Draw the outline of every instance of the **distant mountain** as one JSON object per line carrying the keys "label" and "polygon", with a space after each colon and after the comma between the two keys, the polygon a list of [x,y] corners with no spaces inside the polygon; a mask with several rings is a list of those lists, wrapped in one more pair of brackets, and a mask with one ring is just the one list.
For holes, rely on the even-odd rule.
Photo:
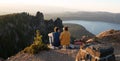
{"label": "distant mountain", "polygon": [[120,23],[120,13],[116,13],[104,12],[86,12],[83,11],[79,12],[69,12],[54,14],[45,14],[45,18],[47,19],[53,17],[51,18],[59,17],[63,19],[64,20],[84,20],[97,21],[103,21],[107,22]]}

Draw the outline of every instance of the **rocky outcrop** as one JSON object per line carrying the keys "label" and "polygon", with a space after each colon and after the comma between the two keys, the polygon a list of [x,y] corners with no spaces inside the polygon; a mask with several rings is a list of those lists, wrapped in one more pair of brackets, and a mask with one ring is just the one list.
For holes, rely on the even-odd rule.
{"label": "rocky outcrop", "polygon": [[91,42],[97,41],[100,42],[106,42],[104,43],[108,42],[106,43],[110,42],[108,43],[112,42],[116,42],[116,43],[120,42],[120,30],[116,30],[112,29],[110,30],[104,31],[100,33],[94,37],[86,41]]}
{"label": "rocky outcrop", "polygon": [[120,44],[120,30],[116,30],[113,29],[109,30],[108,30],[101,33],[96,36],[97,37],[99,38],[102,43],[109,44],[114,47],[114,52],[116,57],[116,61],[120,61],[120,46],[119,48]]}
{"label": "rocky outcrop", "polygon": [[[101,61],[105,61],[102,59],[107,59],[109,61],[119,61],[120,59],[119,60],[120,51],[119,53],[120,47],[119,49],[120,43],[120,30],[116,30],[112,29],[110,30],[109,30],[99,33],[101,34],[95,35],[97,36],[92,38],[88,40],[87,39],[87,44],[86,44],[82,46],[81,47],[76,57],[76,60],[80,61],[78,60],[82,59],[86,59],[88,57],[84,56],[89,54],[90,56],[91,54],[92,60],[93,61],[100,60],[94,57],[97,57],[101,59]],[[105,58],[102,58],[103,57]]]}
{"label": "rocky outcrop", "polygon": [[112,42],[120,42],[120,30],[116,30],[113,29],[109,30],[99,33],[101,34],[96,35],[96,37],[97,37],[103,41]]}
{"label": "rocky outcrop", "polygon": [[42,13],[38,11],[36,14],[36,18],[39,20],[43,21],[44,20],[44,16],[43,13]]}
{"label": "rocky outcrop", "polygon": [[60,28],[60,31],[62,31],[63,25],[62,24],[62,20],[59,18],[58,18],[54,21],[54,25]]}

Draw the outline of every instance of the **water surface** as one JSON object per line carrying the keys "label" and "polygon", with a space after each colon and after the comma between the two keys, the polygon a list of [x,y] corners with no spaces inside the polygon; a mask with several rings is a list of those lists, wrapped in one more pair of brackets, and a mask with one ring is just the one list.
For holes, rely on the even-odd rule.
{"label": "water surface", "polygon": [[93,21],[79,20],[67,20],[62,22],[65,23],[78,24],[84,26],[88,31],[96,35],[97,34],[99,34],[101,32],[112,29],[119,30],[120,30],[120,24],[112,23],[107,22]]}

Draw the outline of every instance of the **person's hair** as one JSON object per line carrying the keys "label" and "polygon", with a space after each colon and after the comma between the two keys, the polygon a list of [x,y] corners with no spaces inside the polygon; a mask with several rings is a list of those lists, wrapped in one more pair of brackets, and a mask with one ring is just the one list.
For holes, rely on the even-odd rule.
{"label": "person's hair", "polygon": [[57,27],[56,27],[54,28],[54,32],[56,32],[60,29]]}
{"label": "person's hair", "polygon": [[64,27],[64,30],[67,31],[68,31],[68,27]]}

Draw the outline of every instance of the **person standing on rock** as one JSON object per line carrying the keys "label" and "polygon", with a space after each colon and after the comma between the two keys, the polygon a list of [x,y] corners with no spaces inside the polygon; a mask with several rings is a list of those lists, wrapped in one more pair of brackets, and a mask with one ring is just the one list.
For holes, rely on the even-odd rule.
{"label": "person standing on rock", "polygon": [[60,35],[60,41],[63,48],[63,49],[67,49],[65,48],[69,47],[70,43],[70,32],[68,31],[68,27],[64,27],[63,30],[63,31]]}

